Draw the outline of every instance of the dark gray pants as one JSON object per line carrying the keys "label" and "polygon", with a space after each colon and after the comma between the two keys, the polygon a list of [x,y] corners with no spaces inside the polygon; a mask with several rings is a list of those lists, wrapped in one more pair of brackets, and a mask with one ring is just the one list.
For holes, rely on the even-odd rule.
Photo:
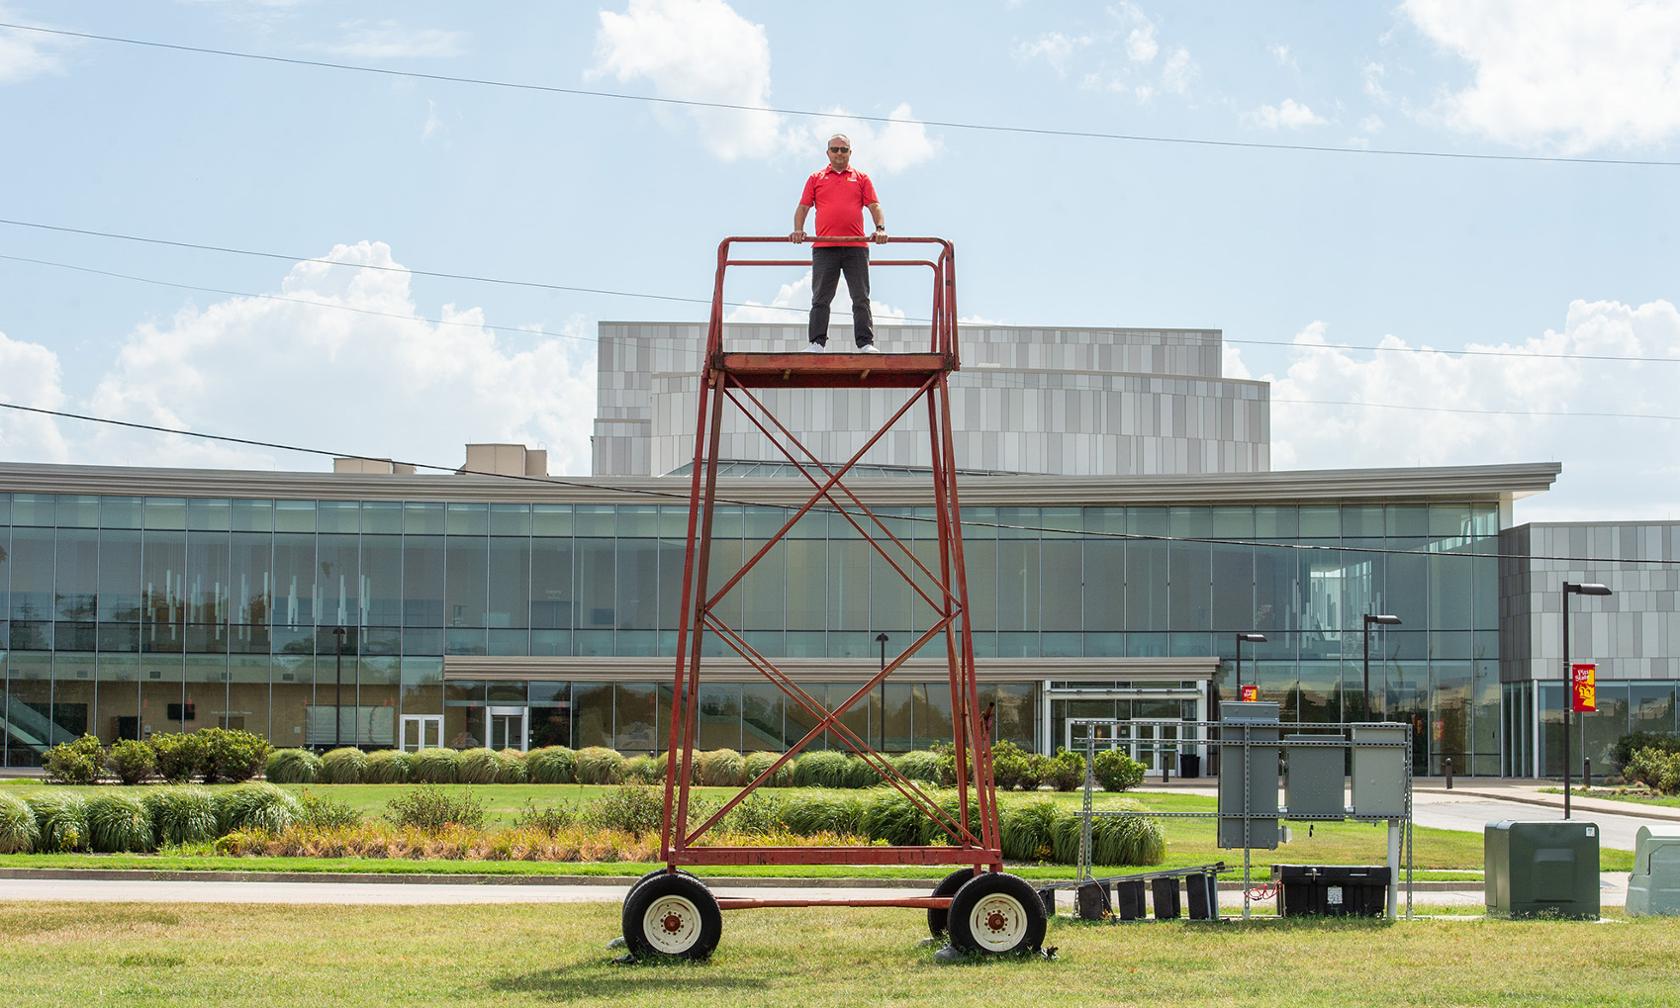
{"label": "dark gray pants", "polygon": [[832,246],[812,249],[813,285],[809,327],[809,340],[826,346],[831,303],[835,295],[839,278],[843,271],[852,301],[854,336],[858,347],[870,345],[874,340],[872,316],[869,302],[868,249],[863,246]]}

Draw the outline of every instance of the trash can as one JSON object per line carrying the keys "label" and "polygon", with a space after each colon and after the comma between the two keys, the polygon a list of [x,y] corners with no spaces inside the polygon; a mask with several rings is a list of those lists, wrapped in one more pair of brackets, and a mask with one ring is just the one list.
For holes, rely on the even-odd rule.
{"label": "trash can", "polygon": [[1381,917],[1386,911],[1390,872],[1387,866],[1299,865],[1273,865],[1273,877],[1280,889],[1279,916],[1352,916]]}
{"label": "trash can", "polygon": [[1674,825],[1640,826],[1636,836],[1635,859],[1626,898],[1627,916],[1665,916],[1680,915],[1680,826]]}
{"label": "trash can", "polygon": [[1181,753],[1178,758],[1178,775],[1182,778],[1197,778],[1201,776],[1201,758],[1199,754],[1193,753]]}
{"label": "trash can", "polygon": [[1489,916],[1526,917],[1544,914],[1585,919],[1600,918],[1599,836],[1596,824],[1575,820],[1515,821],[1505,820],[1486,824],[1484,831],[1485,908]]}

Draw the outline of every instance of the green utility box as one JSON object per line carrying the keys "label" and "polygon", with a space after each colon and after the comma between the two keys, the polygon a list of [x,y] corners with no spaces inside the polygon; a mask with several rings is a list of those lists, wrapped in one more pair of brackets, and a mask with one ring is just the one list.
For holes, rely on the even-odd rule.
{"label": "green utility box", "polygon": [[1629,916],[1662,915],[1680,915],[1680,825],[1641,826],[1636,835],[1635,860],[1626,898],[1626,911]]}
{"label": "green utility box", "polygon": [[1487,824],[1484,830],[1485,899],[1487,915],[1503,917],[1530,917],[1542,914],[1593,920],[1600,916],[1599,831],[1594,823],[1570,820],[1528,821],[1505,820]]}

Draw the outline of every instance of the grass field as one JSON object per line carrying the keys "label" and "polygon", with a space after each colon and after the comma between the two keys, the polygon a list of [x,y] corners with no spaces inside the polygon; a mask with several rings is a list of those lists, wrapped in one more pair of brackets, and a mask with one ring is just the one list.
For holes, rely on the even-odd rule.
{"label": "grass field", "polygon": [[919,940],[927,934],[919,910],[760,910],[727,914],[718,953],[706,964],[618,966],[603,945],[619,932],[617,904],[373,907],[0,903],[0,933],[7,936],[0,981],[6,1003],[20,1005],[120,1004],[128,1008],[207,1004],[237,1008],[360,1008],[441,1005],[462,1008],[579,1004],[606,1006],[846,1006],[1054,1004],[1064,1006],[1129,1004],[1329,1006],[1388,1005],[1654,1006],[1674,1004],[1680,919],[1647,919],[1603,923],[1424,920],[1391,924],[1374,921],[1274,921],[1212,925],[1161,921],[1115,926],[1057,922],[1048,933],[1058,957],[938,965]]}
{"label": "grass field", "polygon": [[[1573,796],[1620,801],[1637,804],[1680,808],[1680,796],[1664,796],[1645,794],[1633,794],[1617,788],[1570,788]],[[1545,793],[1562,795],[1564,789],[1560,787],[1540,789]]]}
{"label": "grass field", "polygon": [[[1386,830],[1380,826],[1356,823],[1317,824],[1309,831],[1306,824],[1292,824],[1293,840],[1274,851],[1254,851],[1253,864],[1264,875],[1272,863],[1379,864],[1385,860]],[[508,823],[529,800],[541,805],[574,804],[597,796],[611,788],[585,785],[454,785],[482,799],[494,822]],[[1414,843],[1415,866],[1421,872],[1481,870],[1483,837],[1470,832],[1417,828]],[[1180,867],[1223,861],[1241,866],[1241,851],[1221,850],[1215,845],[1213,819],[1159,818],[1167,843],[1165,867]],[[172,855],[50,856],[71,865],[112,866],[119,860],[163,868],[162,858],[172,857],[171,869],[226,867],[224,861],[246,870],[282,867],[268,862],[301,860],[269,858],[211,859],[177,853]],[[294,792],[308,790],[350,804],[370,816],[378,815],[392,798],[413,785],[285,785]],[[1211,797],[1163,792],[1133,792],[1128,795],[1156,812],[1211,811],[1216,807]],[[578,874],[580,865],[526,865],[516,862],[425,862],[446,870],[487,870],[497,872]],[[1033,794],[1011,793],[1000,796],[1004,804],[1046,798],[1070,808],[1079,808],[1082,794],[1041,792]],[[1609,871],[1630,871],[1632,852],[1603,849],[1600,868]],[[351,861],[323,869],[318,861],[303,870],[393,870],[392,863]],[[0,867],[50,866],[49,855],[3,855]],[[843,875],[892,874],[902,877],[928,877],[927,870],[847,869]],[[33,789],[58,787],[34,781],[0,781],[7,792],[22,795]],[[699,788],[696,792],[720,802],[734,791],[726,788]],[[1067,866],[1050,866],[1043,877],[1064,877]],[[87,792],[120,790],[113,786],[69,789]],[[804,868],[775,873],[785,875],[815,874]],[[1099,809],[1110,796],[1098,795]],[[795,789],[776,789],[776,793],[793,794]],[[612,873],[632,871],[621,864]]]}

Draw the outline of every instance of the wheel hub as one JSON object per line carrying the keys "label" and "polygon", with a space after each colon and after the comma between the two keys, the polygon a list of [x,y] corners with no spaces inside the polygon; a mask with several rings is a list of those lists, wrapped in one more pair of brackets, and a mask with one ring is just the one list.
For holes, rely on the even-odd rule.
{"label": "wheel hub", "polygon": [[988,914],[986,921],[986,925],[989,930],[993,932],[998,932],[1004,930],[1007,926],[1007,919],[1003,913],[997,910],[994,910]]}
{"label": "wheel hub", "polygon": [[662,926],[667,933],[674,934],[681,930],[683,923],[682,917],[675,913],[668,913],[662,920]]}

